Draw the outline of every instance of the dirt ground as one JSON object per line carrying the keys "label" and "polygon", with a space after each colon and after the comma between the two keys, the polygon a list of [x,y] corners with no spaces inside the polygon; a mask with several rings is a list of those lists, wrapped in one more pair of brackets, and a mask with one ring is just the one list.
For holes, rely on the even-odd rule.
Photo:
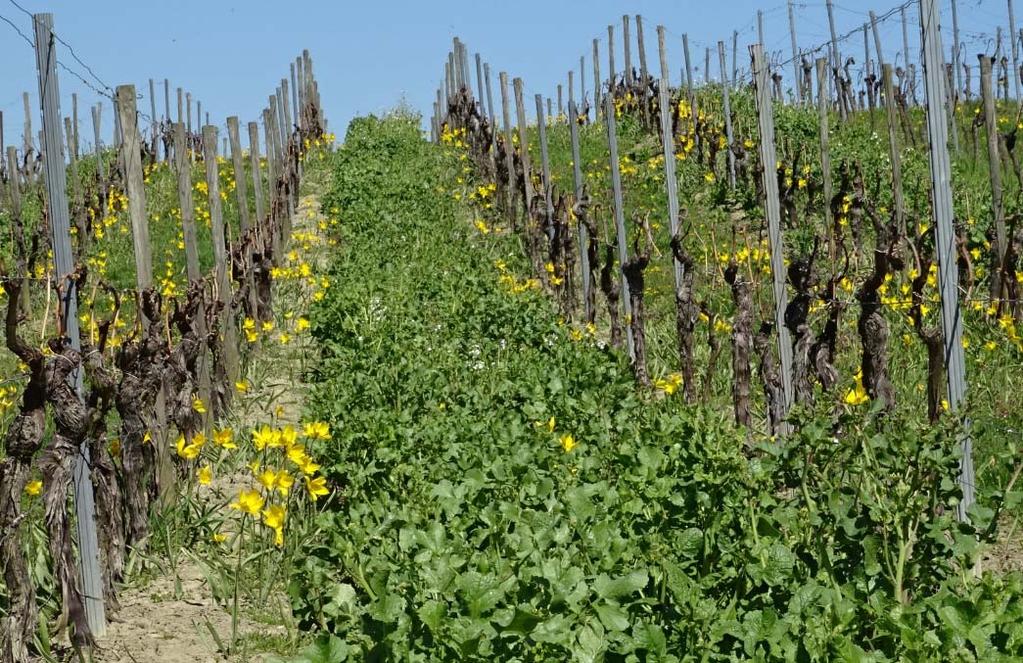
{"label": "dirt ground", "polygon": [[[120,593],[121,610],[113,616],[106,635],[98,641],[93,656],[96,663],[196,663],[230,661],[262,661],[271,658],[256,651],[244,651],[228,656],[221,652],[212,629],[226,644],[231,632],[230,611],[217,604],[200,567],[191,561],[183,561],[177,566],[181,592],[176,592],[173,574],[160,575],[144,583],[131,584]],[[244,398],[260,403],[269,394],[275,394],[279,423],[300,424],[307,386],[300,381],[281,377],[290,371],[273,370],[284,362],[299,363],[301,356],[310,350],[308,341],[294,344],[285,352],[278,349],[252,360],[248,374],[259,372],[273,377],[261,381]],[[261,639],[283,639],[287,634],[286,626],[279,624],[258,623],[247,617],[243,608],[239,628],[243,642],[257,642]],[[295,230],[312,230],[320,220],[319,203],[315,195],[303,196],[294,224]],[[236,493],[245,476],[218,476],[209,492],[217,497]],[[257,408],[242,408],[238,428],[256,423],[266,413]],[[315,267],[321,267],[328,259],[322,249],[320,254],[308,258]],[[270,601],[280,602],[282,609],[287,610],[287,597],[271,596]],[[267,606],[260,606],[265,615]]]}

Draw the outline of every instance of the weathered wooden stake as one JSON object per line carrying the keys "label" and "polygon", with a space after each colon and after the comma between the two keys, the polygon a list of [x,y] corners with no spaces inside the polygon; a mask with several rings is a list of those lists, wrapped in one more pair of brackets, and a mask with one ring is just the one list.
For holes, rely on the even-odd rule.
{"label": "weathered wooden stake", "polygon": [[[931,178],[939,288],[942,301],[942,326],[945,349],[949,407],[954,414],[963,406],[966,389],[965,364],[962,342],[962,319],[960,302],[958,296],[958,253],[953,224],[954,214],[952,197],[950,160],[947,147],[947,126],[945,120],[937,110],[944,96],[942,88],[944,76],[943,55],[938,24],[939,13],[934,0],[920,0],[920,18],[923,37],[923,48]],[[959,483],[964,496],[956,508],[960,521],[968,521],[968,512],[974,501],[975,479],[968,417],[963,419],[964,427],[960,443],[961,453]]]}
{"label": "weathered wooden stake", "polygon": [[[76,281],[73,277],[75,266],[70,237],[70,218],[66,184],[66,168],[64,159],[60,158],[62,134],[59,104],[59,89],[56,69],[57,59],[52,13],[33,14],[36,60],[42,116],[44,171],[54,259],[54,277],[59,280],[61,305],[64,314],[65,332],[74,350],[81,350],[77,301],[78,297]],[[78,558],[82,584],[81,588],[86,620],[93,635],[99,637],[106,633],[106,621],[103,597],[103,580],[100,563],[93,487],[90,476],[88,443],[84,439],[74,463],[74,495],[78,541]],[[80,399],[83,392],[83,371],[80,366],[73,374],[74,387]]]}
{"label": "weathered wooden stake", "polygon": [[831,266],[836,266],[837,254],[836,230],[832,213],[831,203],[833,196],[833,183],[830,156],[829,137],[828,104],[826,96],[827,81],[829,77],[827,70],[827,60],[823,58],[817,58],[815,63],[817,80],[817,99],[822,172],[823,176],[823,205]]}
{"label": "weathered wooden stake", "polygon": [[23,138],[24,144],[23,151],[26,156],[33,151],[33,138],[31,117],[32,117],[29,93],[24,91],[22,98],[23,100],[25,118]]}
{"label": "weathered wooden stake", "polygon": [[226,119],[231,156],[234,172],[236,195],[239,212],[239,223],[240,231],[243,235],[251,226],[248,206],[247,187],[239,129],[239,121],[237,116],[230,116]]}
{"label": "weathered wooden stake", "polygon": [[514,156],[514,148],[512,138],[512,130],[510,116],[510,104],[507,73],[502,71],[499,75],[499,82],[502,100],[502,118],[504,138],[505,166],[508,178],[504,184],[505,196],[505,208],[509,223],[514,229],[515,223],[514,195],[515,183]]}
{"label": "weathered wooden stake", "polygon": [[496,120],[496,115],[493,98],[492,90],[490,66],[489,63],[484,63],[484,71],[486,95],[486,99],[488,108],[488,113],[492,131],[496,131],[498,126]]}
{"label": "weathered wooden stake", "polygon": [[[752,66],[756,88],[757,107],[759,119],[761,161],[763,168],[764,201],[768,224],[775,309],[775,324],[778,338],[783,390],[782,417],[786,416],[794,400],[792,380],[792,347],[789,330],[785,325],[785,311],[787,307],[786,274],[782,238],[780,204],[778,182],[774,166],[777,162],[773,112],[766,60],[761,43],[751,46]],[[788,424],[782,424],[781,431],[787,432]]]}
{"label": "weathered wooden stake", "polygon": [[738,61],[737,57],[738,51],[738,31],[733,29],[732,42],[732,78],[731,78],[733,85],[738,86]]}
{"label": "weathered wooden stake", "polygon": [[579,100],[581,103],[585,101],[586,97],[585,66],[585,56],[580,56],[579,62],[580,92]]}
{"label": "weathered wooden stake", "polygon": [[609,95],[614,96],[615,80],[616,76],[615,61],[614,36],[614,25],[608,25],[608,51],[609,73]]}
{"label": "weathered wooden stake", "polygon": [[963,94],[963,87],[962,68],[960,60],[960,42],[959,27],[957,7],[957,0],[950,0],[951,4],[951,11],[953,26],[953,42],[951,52],[951,58],[955,74],[956,88],[954,97],[957,103],[959,96]]}
{"label": "weathered wooden stake", "polygon": [[479,106],[480,117],[485,117],[487,113],[485,105],[486,100],[483,94],[484,86],[482,59],[478,51],[475,55],[475,60],[477,80],[477,88],[479,92],[477,99]]}
{"label": "weathered wooden stake", "polygon": [[523,82],[521,78],[516,78],[512,81],[515,98],[520,158],[524,174],[525,198],[523,202],[526,221],[529,222],[530,208],[535,193],[531,176],[531,165],[528,147],[529,143],[527,128],[527,122],[523,98]]}
{"label": "weathered wooden stake", "polygon": [[[796,100],[798,104],[802,104],[802,79],[800,70],[801,66],[797,45],[797,41],[792,0],[788,0],[788,17],[790,32],[790,36],[794,77],[794,84],[796,95]],[[725,74],[722,68],[722,76]]]}
{"label": "weathered wooden stake", "polygon": [[[839,70],[841,66],[841,59],[839,53],[837,35],[835,26],[833,0],[826,0],[826,5],[828,17],[830,37],[830,68],[831,70],[829,78],[829,99],[833,96],[835,92],[841,93],[841,87],[838,82]],[[839,106],[843,123],[846,119],[845,114],[845,105],[840,101]]]}
{"label": "weathered wooden stake", "polygon": [[610,156],[610,168],[612,183],[615,222],[617,242],[621,288],[621,295],[625,316],[625,325],[628,351],[631,362],[635,360],[635,342],[632,331],[632,308],[628,283],[624,273],[624,267],[628,261],[627,246],[628,239],[626,234],[620,166],[616,133],[616,123],[614,103],[612,98],[608,96],[606,101],[605,116]]}
{"label": "weathered wooden stake", "polygon": [[[233,385],[238,381],[240,370],[236,319],[232,303],[232,294],[229,267],[229,257],[227,253],[225,229],[219,192],[219,181],[217,159],[217,127],[209,125],[202,127],[203,150],[209,201],[209,208],[212,231],[215,267],[216,297],[223,307],[219,315],[219,330],[222,337],[223,357],[228,385]],[[224,395],[227,400],[232,392],[229,388]]]}
{"label": "weathered wooden stake", "polygon": [[[577,221],[578,226],[580,261],[584,318],[588,323],[593,321],[593,308],[591,298],[592,279],[588,248],[589,240],[587,227],[581,219]],[[573,176],[575,201],[578,205],[583,201],[584,191],[579,140],[577,107],[574,101],[569,101],[569,122],[573,169]]]}
{"label": "weathered wooden stake", "polygon": [[[661,133],[664,163],[665,184],[668,203],[668,217],[670,233],[673,239],[678,236],[679,210],[678,187],[675,166],[675,159],[674,138],[672,128],[671,109],[669,83],[667,77],[662,77],[659,86],[659,98]],[[683,264],[678,260],[672,259],[675,293],[679,292],[683,282]],[[721,46],[723,54],[723,43],[719,42]],[[724,88],[727,95],[727,85]]]}
{"label": "weathered wooden stake", "polygon": [[979,54],[983,108],[987,138],[990,180],[992,193],[992,203],[991,207],[996,230],[993,267],[991,275],[991,283],[990,294],[992,299],[997,300],[1001,299],[1004,273],[1004,263],[1007,244],[1007,234],[1004,215],[1001,173],[1001,161],[999,149],[999,131],[997,125],[995,102],[995,95],[992,89],[992,62],[986,55]]}
{"label": "weathered wooden stake", "polygon": [[632,87],[633,79],[631,53],[630,22],[630,18],[627,14],[622,16],[622,20],[623,30],[622,35],[624,54],[624,73],[625,82],[627,87]]}
{"label": "weathered wooden stake", "polygon": [[[644,87],[644,97],[646,93],[648,77],[648,72],[643,27],[642,16],[637,14],[635,17],[637,36],[637,45],[640,64],[640,71],[641,83]],[[644,108],[647,106],[644,103]]]}
{"label": "weathered wooden stake", "polygon": [[906,224],[901,175],[901,160],[897,136],[898,114],[898,105],[894,102],[893,68],[891,64],[883,64],[882,69],[882,83],[886,99],[885,103],[889,144],[889,153],[892,170],[892,180],[896,223],[901,237],[905,238],[907,230]]}
{"label": "weathered wooden stake", "polygon": [[549,156],[546,127],[547,123],[543,113],[543,96],[536,93],[535,100],[537,117],[538,137],[540,145],[541,155],[542,180],[544,204],[545,227],[549,241],[553,239],[552,211],[553,211]]}
{"label": "weathered wooden stake", "polygon": [[1012,78],[1014,94],[1017,101],[1021,100],[1020,91],[1020,78],[1018,33],[1017,35],[1014,12],[1014,0],[1007,0],[1008,8],[1009,30],[1009,35],[1011,42],[1012,73],[1010,77]]}
{"label": "weathered wooden stake", "polygon": [[190,162],[187,155],[188,149],[187,129],[183,123],[178,122],[173,125],[175,168],[177,179],[177,185],[179,205],[181,216],[183,239],[185,245],[186,275],[190,282],[195,282],[201,278],[194,210],[190,166]]}
{"label": "weathered wooden stake", "polygon": [[249,153],[251,175],[254,192],[255,210],[256,217],[255,224],[258,228],[263,224],[265,212],[263,199],[262,182],[260,171],[259,127],[257,122],[249,122],[247,125],[249,140]]}
{"label": "weathered wooden stake", "polygon": [[601,108],[602,83],[600,74],[599,43],[599,39],[592,39],[592,48],[593,52],[592,56],[594,80],[594,120],[596,120]]}
{"label": "weathered wooden stake", "polygon": [[660,79],[665,80],[669,80],[669,68],[666,50],[666,38],[665,27],[662,25],[657,25],[656,30],[658,41],[658,49],[660,72]]}
{"label": "weathered wooden stake", "polygon": [[695,87],[692,70],[690,55],[688,33],[682,33],[685,70],[686,72],[686,86],[689,98],[692,126],[695,132],[697,113]]}
{"label": "weathered wooden stake", "polygon": [[734,140],[730,104],[729,89],[730,85],[727,76],[725,46],[723,41],[718,42],[719,63],[720,73],[722,80],[723,107],[725,123],[729,172],[729,184],[730,188],[734,189],[736,185],[735,156],[732,148]]}
{"label": "weathered wooden stake", "polygon": [[73,131],[72,152],[72,156],[77,160],[80,154],[79,128],[78,105],[78,100],[77,93],[72,93],[72,125]]}

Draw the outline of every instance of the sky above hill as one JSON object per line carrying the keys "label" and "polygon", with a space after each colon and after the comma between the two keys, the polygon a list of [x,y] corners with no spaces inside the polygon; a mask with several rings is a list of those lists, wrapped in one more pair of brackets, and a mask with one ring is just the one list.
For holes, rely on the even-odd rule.
{"label": "sky above hill", "polygon": [[[53,12],[56,32],[74,49],[78,62],[63,44],[58,45],[58,59],[98,90],[131,82],[138,87],[140,110],[149,113],[148,79],[156,79],[158,115],[163,113],[163,78],[169,78],[172,96],[179,85],[192,93],[218,126],[235,113],[244,121],[255,119],[281,78],[289,75],[288,65],[303,48],[310,49],[329,126],[340,135],[353,116],[382,112],[402,102],[428,116],[453,36],[467,43],[471,59],[477,51],[491,64],[497,100],[497,71],[524,78],[527,93],[554,96],[556,83],[565,82],[569,68],[579,69],[579,57],[585,54],[585,88],[592,95],[592,38],[600,38],[601,69],[607,73],[607,26],[614,23],[618,70],[622,68],[622,14],[642,14],[650,67],[658,67],[656,25],[665,24],[672,79],[677,84],[682,71],[682,33],[688,33],[696,80],[703,80],[706,47],[714,48],[709,75],[718,78],[717,40],[725,40],[730,70],[732,35],[737,30],[739,69],[749,71],[747,46],[757,40],[757,10],[763,10],[764,42],[777,61],[789,60],[791,53],[786,2],[777,0],[638,0],[540,1],[443,3],[400,1],[305,3],[177,0],[136,2],[52,0],[16,0],[27,12]],[[10,24],[0,21],[0,110],[3,114],[5,143],[20,145],[23,125],[22,91],[31,92],[34,132],[39,128],[34,52]],[[957,0],[966,62],[976,66],[978,52],[993,52],[995,27],[1008,25],[1005,0]],[[829,31],[825,0],[793,3],[799,47],[815,48],[827,42]],[[843,0],[835,3],[836,32],[841,36],[863,27],[871,8],[880,16],[898,5],[891,0]],[[63,115],[70,115],[70,94],[78,92],[82,136],[92,136],[88,107],[104,98],[63,68],[59,72]],[[879,27],[887,59],[894,61],[903,44],[898,11]],[[9,0],[0,0],[0,15],[32,38],[32,20]],[[864,47],[861,30],[842,41],[841,52],[862,62]],[[917,3],[911,1],[907,10],[909,46],[915,55],[919,31]],[[946,53],[951,44],[950,0],[939,0]],[[104,133],[109,136],[112,114],[109,100],[105,100]],[[789,85],[792,67],[781,68]]]}

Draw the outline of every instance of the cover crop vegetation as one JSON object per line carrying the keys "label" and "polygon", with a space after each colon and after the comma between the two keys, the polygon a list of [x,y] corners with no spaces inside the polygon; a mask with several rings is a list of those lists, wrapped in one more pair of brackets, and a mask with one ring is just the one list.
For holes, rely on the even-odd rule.
{"label": "cover crop vegetation", "polygon": [[515,236],[491,227],[455,197],[486,198],[487,182],[475,183],[459,150],[439,148],[422,140],[416,117],[356,119],[336,157],[334,186],[324,204],[341,210],[339,250],[330,280],[335,284],[313,311],[312,325],[322,353],[310,415],[329,423],[334,438],[316,447],[324,472],[344,495],[316,517],[322,536],[304,545],[289,584],[293,607],[302,624],[323,632],[315,655],[325,660],[728,660],[738,658],[825,660],[1003,660],[1023,655],[1023,584],[1018,574],[971,576],[980,518],[971,526],[955,522],[957,447],[952,431],[892,415],[882,424],[862,409],[804,409],[792,437],[751,442],[713,401],[688,406],[665,381],[657,391],[638,391],[623,354],[605,346],[597,329],[562,323],[531,275]]}

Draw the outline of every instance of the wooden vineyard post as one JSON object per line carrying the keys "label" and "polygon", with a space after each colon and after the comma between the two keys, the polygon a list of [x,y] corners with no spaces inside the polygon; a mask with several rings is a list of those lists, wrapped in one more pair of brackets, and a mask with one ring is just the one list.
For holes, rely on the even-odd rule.
{"label": "wooden vineyard post", "polygon": [[277,132],[279,151],[279,164],[283,173],[283,163],[286,157],[288,138],[288,132],[286,124],[286,116],[283,103],[283,95],[280,87],[277,87],[272,98],[275,108],[275,112],[272,116]]}
{"label": "wooden vineyard post", "polygon": [[[78,297],[76,281],[72,276],[75,268],[70,236],[70,217],[66,186],[66,169],[64,159],[60,158],[62,132],[59,105],[59,88],[56,69],[57,61],[52,13],[33,14],[36,59],[42,115],[43,151],[47,156],[44,162],[45,185],[49,214],[55,278],[59,279],[61,306],[64,313],[65,332],[73,349],[81,351],[77,301]],[[93,635],[101,638],[106,632],[106,621],[103,597],[103,577],[101,573],[93,487],[89,470],[90,455],[87,440],[83,440],[74,462],[74,496],[78,545],[78,560],[81,579],[81,591],[86,621]],[[84,372],[79,366],[71,377],[79,399],[83,396]]]}
{"label": "wooden vineyard post", "polygon": [[[304,131],[307,127],[307,118],[306,103],[307,97],[304,64],[302,57],[298,56],[295,60],[297,82],[296,86],[297,90],[298,106],[296,111],[297,119],[300,130]],[[440,108],[438,108],[438,120],[440,120]]]}
{"label": "wooden vineyard post", "polygon": [[570,102],[575,100],[574,85],[574,70],[570,69],[567,73],[568,79],[568,101]]}
{"label": "wooden vineyard post", "polygon": [[247,199],[247,186],[239,130],[239,121],[237,116],[229,116],[227,120],[230,147],[233,166],[237,200],[239,211],[239,218],[240,232],[244,235],[251,226]]}
{"label": "wooden vineyard post", "polygon": [[186,268],[186,275],[190,282],[198,281],[201,277],[198,253],[190,168],[188,156],[186,128],[183,123],[178,122],[173,125],[175,167],[176,171],[179,206],[181,213],[183,239],[185,246]]}
{"label": "wooden vineyard post", "polygon": [[602,107],[601,101],[602,89],[602,83],[600,73],[599,44],[599,40],[595,38],[592,41],[592,55],[594,82],[594,121],[596,121],[599,114],[599,111]]}
{"label": "wooden vineyard post", "polygon": [[1014,0],[1007,0],[1008,9],[1009,31],[1009,36],[1011,44],[1012,71],[1009,76],[1013,81],[1013,89],[1015,98],[1019,104],[1020,100],[1020,79],[1018,34],[1016,28],[1014,10]]}
{"label": "wooden vineyard post", "polygon": [[24,92],[22,96],[25,115],[23,139],[24,142],[23,149],[24,154],[28,154],[33,150],[32,127],[31,119],[32,115],[31,110],[30,97],[28,92]]}
{"label": "wooden vineyard post", "polygon": [[950,0],[951,4],[951,12],[953,27],[953,42],[951,52],[951,57],[955,78],[955,93],[952,97],[957,104],[959,97],[963,92],[963,88],[962,69],[960,59],[960,38],[957,5],[957,0]]}
{"label": "wooden vineyard post", "polygon": [[832,265],[836,265],[837,253],[836,231],[832,213],[831,202],[833,195],[833,185],[830,156],[829,139],[828,105],[826,96],[827,82],[827,60],[823,58],[817,58],[815,63],[817,80],[817,100],[823,186],[825,224],[828,240],[829,257]]}
{"label": "wooden vineyard post", "polygon": [[[274,159],[274,179],[271,183],[269,198],[273,205],[280,195],[280,183],[287,180],[284,160],[285,149],[281,137],[277,102],[275,96],[268,97],[270,137],[272,149],[267,149]],[[277,223],[275,229],[281,251],[287,246],[287,228],[288,218],[291,212],[290,207],[290,200],[283,200],[283,196],[281,196],[283,204],[282,216],[276,218]]]}
{"label": "wooden vineyard post", "polygon": [[291,105],[293,109],[293,120],[296,127],[301,127],[300,118],[301,108],[299,104],[298,95],[297,75],[295,62],[289,63],[291,98]]}
{"label": "wooden vineyard post", "polygon": [[723,41],[718,41],[719,65],[722,85],[723,107],[727,144],[726,149],[727,149],[729,173],[729,187],[734,190],[736,183],[735,156],[732,149],[734,142],[733,130],[731,114],[729,90],[730,84],[727,77],[725,46]]}
{"label": "wooden vineyard post", "polygon": [[[841,65],[841,61],[838,49],[838,44],[834,16],[833,0],[826,0],[826,6],[828,17],[830,40],[830,48],[829,55],[830,59],[829,86],[829,98],[833,97],[836,92],[841,96],[841,87],[838,82],[839,68]],[[842,121],[846,122],[845,109],[845,105],[840,101],[839,106]]]}
{"label": "wooden vineyard post", "polygon": [[885,63],[880,39],[876,14],[870,10],[869,15],[871,28],[875,45],[876,58],[879,68],[883,69]]}
{"label": "wooden vineyard post", "polygon": [[102,153],[101,130],[101,119],[100,115],[102,107],[101,105],[97,105],[90,108],[93,126],[94,151],[96,159],[97,172],[101,181],[105,181],[105,167]]}
{"label": "wooden vineyard post", "polygon": [[502,119],[504,138],[505,163],[507,179],[504,183],[505,203],[505,209],[509,224],[514,230],[515,226],[516,211],[514,207],[515,174],[514,167],[514,158],[510,112],[510,104],[508,86],[508,75],[503,71],[498,73],[502,100]]}
{"label": "wooden vineyard post", "polygon": [[902,187],[901,160],[897,137],[898,109],[894,99],[893,67],[890,63],[882,64],[882,83],[886,99],[885,104],[890,158],[892,170],[892,179],[894,203],[897,227],[902,238],[907,238],[907,230],[905,216],[905,207]]}
{"label": "wooden vineyard post", "polygon": [[683,50],[686,75],[686,86],[690,105],[691,123],[694,135],[694,139],[698,144],[699,138],[695,131],[697,122],[697,111],[695,89],[690,55],[688,34],[684,32],[682,36],[683,42]]}
{"label": "wooden vineyard post", "polygon": [[[943,100],[944,71],[942,46],[938,23],[939,12],[934,0],[920,0],[920,18],[923,36],[923,48],[929,151],[938,274],[938,284],[942,302],[941,313],[945,352],[949,408],[954,414],[962,408],[966,389],[965,364],[962,342],[962,319],[960,302],[958,296],[958,265],[957,244],[954,232],[954,215],[951,184],[951,173],[946,120],[937,110]],[[975,480],[969,420],[964,417],[963,433],[960,441],[961,453],[959,482],[963,496],[957,508],[959,521],[968,521],[968,512],[974,501]]]}
{"label": "wooden vineyard post", "polygon": [[623,27],[622,37],[624,53],[624,79],[627,88],[631,88],[633,80],[630,37],[630,18],[627,14],[622,16],[622,29]]}
{"label": "wooden vineyard post", "polygon": [[758,43],[765,44],[764,34],[763,19],[763,10],[757,10],[757,29]]}
{"label": "wooden vineyard post", "polygon": [[[186,268],[186,276],[190,284],[197,284],[202,278],[199,259],[197,231],[194,213],[191,176],[191,160],[188,153],[188,138],[184,123],[178,122],[171,125],[173,141],[174,165],[177,181],[178,199],[181,212],[182,235],[185,248]],[[197,357],[198,386],[200,398],[210,407],[204,419],[204,427],[208,426],[212,405],[212,393],[210,379],[209,354],[204,348]],[[207,331],[206,327],[205,316],[199,316],[197,322],[197,330],[201,336],[205,337]]]}
{"label": "wooden vineyard post", "polygon": [[514,78],[513,86],[516,108],[520,158],[524,175],[525,200],[523,202],[527,225],[530,221],[530,207],[535,193],[533,187],[531,175],[531,166],[528,147],[527,121],[525,111],[523,97],[523,83],[521,78]]}
{"label": "wooden vineyard post", "polygon": [[621,176],[616,133],[616,122],[613,98],[609,95],[606,101],[605,116],[610,156],[610,168],[613,192],[614,212],[618,252],[621,289],[621,295],[625,316],[625,324],[627,344],[630,361],[635,361],[635,343],[631,325],[632,309],[628,283],[625,275],[624,268],[628,260],[627,249],[627,240],[624,216],[624,206],[621,181]]}
{"label": "wooden vineyard post", "polygon": [[[563,90],[563,86],[559,83],[556,87],[557,92],[558,112],[558,117],[563,116],[564,109]],[[550,101],[548,98],[548,108],[550,108]],[[554,115],[550,112],[548,112],[548,115]],[[557,118],[553,121],[557,122]]]}
{"label": "wooden vineyard post", "polygon": [[286,78],[281,78],[280,95],[281,104],[283,107],[283,113],[284,123],[282,128],[284,135],[284,143],[286,147],[290,143],[290,139],[294,129],[292,113],[292,105],[290,100],[289,83]]}
{"label": "wooden vineyard post", "polygon": [[192,133],[193,129],[192,126],[192,96],[190,92],[186,92],[185,99],[186,104],[185,108],[186,112],[186,126],[189,133]]}
{"label": "wooden vineyard post", "polygon": [[[592,323],[594,318],[593,303],[591,299],[592,288],[591,267],[589,261],[589,240],[587,227],[581,220],[577,220],[578,228],[584,318],[587,323]],[[573,169],[573,177],[575,201],[577,205],[583,201],[584,193],[578,126],[578,115],[576,103],[572,99],[569,103],[569,123]]]}
{"label": "wooden vineyard post", "polygon": [[[64,121],[68,160],[70,171],[71,193],[71,201],[76,210],[80,209],[82,201],[80,188],[81,184],[78,174],[78,167],[76,151],[74,148],[74,133],[71,118],[65,116]],[[82,218],[76,213],[75,224],[76,222],[76,232],[80,233],[79,241],[83,246],[87,239],[84,232],[85,228],[81,226]]]}
{"label": "wooden vineyard post", "polygon": [[246,283],[249,306],[249,310],[253,318],[257,317],[257,300],[253,272],[250,268],[252,259],[252,251],[248,247],[252,240],[252,224],[249,217],[247,187],[243,157],[239,132],[239,122],[237,116],[229,116],[227,122],[230,148],[233,166],[239,216],[239,246],[244,247],[243,261],[246,266]]}
{"label": "wooden vineyard post", "polygon": [[446,108],[449,107],[453,98],[453,79],[451,61],[451,55],[449,52],[448,62],[445,66],[444,91],[445,101]]}
{"label": "wooden vineyard post", "polygon": [[74,159],[78,159],[80,154],[79,127],[78,106],[77,93],[72,93],[72,118],[73,138],[71,150],[71,153]]}
{"label": "wooden vineyard post", "polygon": [[[229,256],[227,252],[224,223],[219,192],[219,181],[217,159],[217,127],[207,125],[202,128],[204,164],[205,163],[215,265],[215,287],[217,299],[223,307],[219,315],[219,331],[227,383],[230,388],[238,381],[240,372],[239,364],[238,335],[235,314],[232,304]],[[225,405],[229,400],[233,390],[229,388],[224,390]]]}
{"label": "wooden vineyard post", "polygon": [[[797,104],[802,104],[802,90],[799,57],[792,0],[788,0],[787,6],[794,76],[794,84]],[[719,47],[723,62],[723,43]],[[724,79],[724,64],[722,61],[722,78]]]}
{"label": "wooden vineyard post", "polygon": [[580,56],[579,63],[579,69],[580,91],[579,99],[580,103],[584,103],[586,98],[585,66],[585,56]]}
{"label": "wooden vineyard post", "polygon": [[669,80],[669,68],[666,50],[666,44],[665,27],[662,25],[657,25],[656,30],[658,41],[658,51],[660,71],[660,78],[663,80]]}
{"label": "wooden vineyard post", "polygon": [[9,185],[11,205],[11,212],[15,218],[20,217],[21,211],[21,202],[18,169],[17,148],[9,144],[6,148],[7,165],[9,177]]}
{"label": "wooden vineyard post", "polygon": [[535,98],[537,117],[538,136],[541,153],[542,180],[544,204],[545,228],[548,233],[552,233],[552,206],[549,156],[547,140],[546,121],[543,112],[543,95],[537,94]]}
{"label": "wooden vineyard post", "polygon": [[[140,294],[153,286],[151,247],[149,233],[149,222],[146,212],[146,200],[143,170],[141,159],[142,147],[142,137],[137,124],[136,91],[134,85],[121,85],[116,90],[117,105],[122,129],[121,162],[124,167],[126,192],[128,199],[128,212],[131,225],[136,274],[136,286]],[[173,489],[175,473],[166,438],[167,432],[166,395],[162,388],[155,402],[156,430],[153,437],[156,443],[157,482],[161,499],[165,504]],[[160,321],[147,319],[143,314],[141,319],[144,329]]]}
{"label": "wooden vineyard post", "polygon": [[276,186],[277,182],[276,151],[274,140],[274,133],[271,118],[272,110],[264,109],[262,114],[266,152],[268,195],[267,199],[269,219],[268,230],[270,234],[272,259],[273,265],[278,266],[281,259],[281,251],[279,227],[279,222],[276,205]]}
{"label": "wooden vineyard post", "polygon": [[159,148],[158,141],[158,128],[154,79],[149,78],[149,97],[151,109],[150,124],[150,129],[154,161],[157,156]]}
{"label": "wooden vineyard post", "polygon": [[[17,148],[9,144],[6,148],[7,163],[11,203],[11,211],[14,218],[21,218],[21,198],[17,152]],[[20,304],[22,309],[22,313],[26,319],[30,319],[31,313],[29,294],[28,288],[22,290]]]}
{"label": "wooden vineyard post", "polygon": [[637,14],[635,17],[637,37],[637,45],[640,64],[640,70],[641,82],[645,87],[648,77],[648,72],[645,47],[644,33],[643,29],[642,16]]}
{"label": "wooden vineyard post", "polygon": [[981,87],[985,125],[987,136],[990,181],[992,194],[992,210],[996,231],[993,263],[991,273],[991,282],[990,295],[993,300],[1001,300],[1007,235],[1004,215],[999,142],[994,94],[992,88],[992,66],[990,58],[982,54],[979,55],[981,74]]}
{"label": "wooden vineyard post", "polygon": [[614,96],[615,81],[616,75],[614,40],[614,25],[608,25],[608,38],[609,86],[608,95]]}
{"label": "wooden vineyard post", "polygon": [[643,95],[641,100],[644,122],[649,126],[650,119],[649,114],[650,111],[648,101],[649,89],[648,80],[648,72],[646,56],[644,35],[642,17],[638,13],[635,17],[637,37],[637,46],[640,64],[640,83]]}
{"label": "wooden vineyard post", "polygon": [[[488,116],[490,121],[492,133],[497,130],[497,123],[492,91],[490,63],[484,63],[484,73],[486,96],[488,111]],[[496,141],[492,143],[496,148]]]}
{"label": "wooden vineyard post", "polygon": [[255,213],[256,217],[254,225],[258,231],[264,220],[265,215],[260,168],[259,127],[257,122],[249,122],[247,125],[249,140],[249,149],[250,167],[254,193]]}
{"label": "wooden vineyard post", "polygon": [[732,75],[731,80],[733,85],[738,86],[738,31],[733,29],[732,40]]}
{"label": "wooden vineyard post", "polygon": [[[782,241],[779,193],[775,167],[777,162],[772,101],[768,80],[768,73],[762,45],[756,44],[751,47],[753,73],[756,84],[757,109],[759,118],[761,162],[763,166],[763,180],[771,256],[771,266],[775,304],[775,326],[778,333],[779,356],[783,389],[783,402],[781,406],[782,420],[787,415],[793,401],[792,366],[792,348],[789,330],[785,325],[785,311],[787,307],[786,274]],[[784,433],[788,433],[789,425],[783,421],[780,430]]]}
{"label": "wooden vineyard post", "polygon": [[[659,91],[660,122],[662,130],[662,140],[664,163],[665,184],[668,202],[668,215],[670,233],[673,240],[678,236],[679,207],[678,194],[678,185],[675,167],[675,153],[672,127],[669,82],[665,73],[660,80]],[[683,281],[683,265],[679,260],[672,258],[675,294],[681,291]],[[721,45],[723,53],[723,42]]]}
{"label": "wooden vineyard post", "polygon": [[484,84],[482,63],[482,59],[478,51],[475,55],[475,60],[477,80],[477,88],[479,92],[478,96],[479,112],[481,117],[485,117],[487,114],[485,104],[485,98],[483,92],[484,88]]}

